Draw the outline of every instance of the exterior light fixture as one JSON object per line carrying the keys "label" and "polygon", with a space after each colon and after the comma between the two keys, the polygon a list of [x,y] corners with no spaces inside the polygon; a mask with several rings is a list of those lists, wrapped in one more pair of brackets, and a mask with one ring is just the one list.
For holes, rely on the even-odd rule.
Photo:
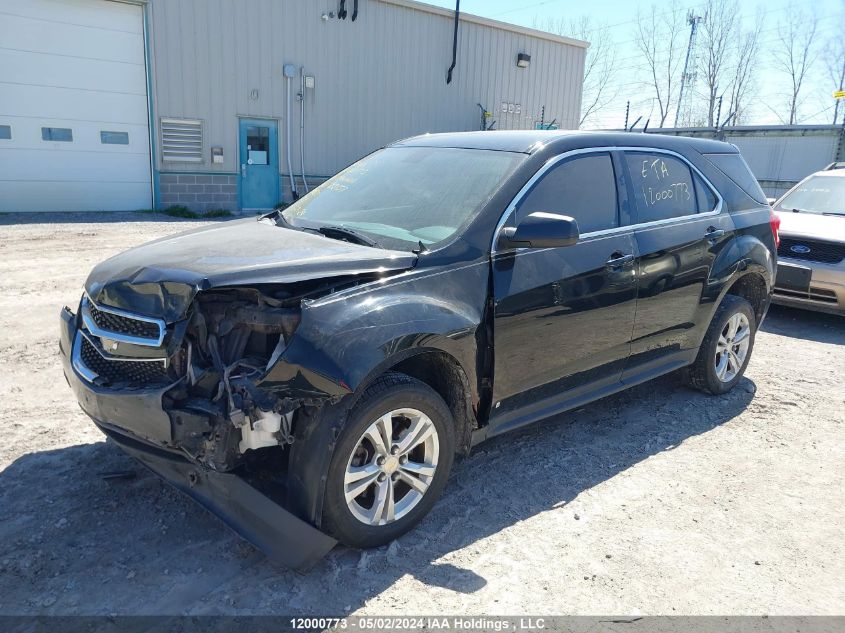
{"label": "exterior light fixture", "polygon": [[517,60],[516,65],[520,68],[528,68],[530,64],[531,56],[525,53],[519,53],[517,56]]}

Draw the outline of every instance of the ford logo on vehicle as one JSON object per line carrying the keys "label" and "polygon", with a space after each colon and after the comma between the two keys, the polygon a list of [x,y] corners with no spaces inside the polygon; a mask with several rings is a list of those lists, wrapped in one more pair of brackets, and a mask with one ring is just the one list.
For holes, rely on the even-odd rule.
{"label": "ford logo on vehicle", "polygon": [[812,251],[808,246],[798,244],[790,247],[790,251],[799,254],[806,254]]}

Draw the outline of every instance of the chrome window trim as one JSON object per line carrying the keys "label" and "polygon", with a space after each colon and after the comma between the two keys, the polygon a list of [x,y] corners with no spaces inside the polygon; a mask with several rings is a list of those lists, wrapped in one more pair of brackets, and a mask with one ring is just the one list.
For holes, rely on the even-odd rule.
{"label": "chrome window trim", "polygon": [[[114,341],[147,347],[160,347],[163,343],[166,333],[166,323],[160,319],[144,316],[110,307],[102,306],[94,302],[86,293],[82,297],[81,314],[83,323],[88,331],[99,338],[105,338]],[[93,305],[97,310],[113,314],[121,317],[158,325],[159,335],[157,339],[145,338],[102,329],[94,321],[90,314],[89,305]]]}
{"label": "chrome window trim", "polygon": [[[689,214],[666,219],[628,225],[584,233],[579,236],[579,242],[584,238],[602,237],[636,230],[656,228],[671,223],[678,223],[692,219],[720,215],[723,210],[723,198],[715,187],[698,168],[683,156],[675,151],[651,147],[617,146],[606,146],[575,149],[553,157],[543,164],[514,197],[503,213],[494,231],[491,247],[491,257],[499,252],[496,247],[499,234],[507,221],[537,181],[541,179],[549,170],[562,161],[570,157],[586,154],[620,152],[637,152],[665,154],[678,159],[684,163],[706,184],[717,199],[717,203],[714,209],[708,212]],[[506,251],[509,252],[520,252],[528,250],[540,251],[549,249],[530,249],[522,247]]]}

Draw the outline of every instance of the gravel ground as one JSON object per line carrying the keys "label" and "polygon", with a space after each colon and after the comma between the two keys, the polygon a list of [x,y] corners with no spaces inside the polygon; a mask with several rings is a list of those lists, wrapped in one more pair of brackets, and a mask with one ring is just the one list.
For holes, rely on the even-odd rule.
{"label": "gravel ground", "polygon": [[[138,243],[201,224],[138,214],[0,217],[0,366],[0,432],[0,614],[437,614],[844,614],[845,602],[845,319],[774,307],[760,334],[746,378],[728,397],[712,398],[682,388],[673,377],[663,378],[512,435],[491,440],[457,464],[443,498],[420,527],[386,548],[363,552],[339,547],[304,577],[275,567],[210,515],[139,467],[103,438],[78,407],[63,378],[57,353],[58,313],[63,304],[76,305],[86,273],[99,260]],[[135,480],[104,481],[103,471],[137,469]]]}

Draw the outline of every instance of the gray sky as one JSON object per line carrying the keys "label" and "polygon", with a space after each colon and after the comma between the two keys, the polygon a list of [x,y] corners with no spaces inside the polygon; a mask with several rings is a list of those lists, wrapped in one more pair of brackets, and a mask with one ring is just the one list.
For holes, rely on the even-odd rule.
{"label": "gray sky", "polygon": [[[461,11],[529,27],[549,19],[570,21],[586,15],[611,38],[616,48],[616,72],[613,91],[617,96],[607,108],[586,127],[619,127],[623,124],[626,100],[631,100],[632,121],[641,114],[644,122],[651,115],[653,126],[657,108],[646,85],[646,67],[634,43],[637,9],[648,12],[654,3],[650,0],[595,0],[585,3],[568,0],[462,0]],[[772,61],[772,49],[778,44],[778,25],[802,11],[807,19],[814,14],[819,20],[817,39],[819,54],[807,80],[803,103],[799,109],[799,123],[832,123],[834,100],[831,94],[835,87],[828,75],[824,54],[825,47],[831,42],[845,38],[845,0],[819,0],[812,2],[791,2],[787,0],[769,0],[764,4],[740,0],[737,19],[743,28],[750,28],[759,13],[763,21],[760,37],[760,61],[755,75],[753,94],[749,110],[749,122],[760,124],[780,124],[790,78],[776,69]],[[454,0],[426,0],[432,4],[454,9]],[[700,6],[701,2],[680,2],[685,9]],[[657,5],[658,14],[669,6],[666,1]],[[688,26],[684,33],[684,49],[688,38]],[[840,104],[840,122],[845,103]],[[704,87],[699,77],[698,88]]]}

